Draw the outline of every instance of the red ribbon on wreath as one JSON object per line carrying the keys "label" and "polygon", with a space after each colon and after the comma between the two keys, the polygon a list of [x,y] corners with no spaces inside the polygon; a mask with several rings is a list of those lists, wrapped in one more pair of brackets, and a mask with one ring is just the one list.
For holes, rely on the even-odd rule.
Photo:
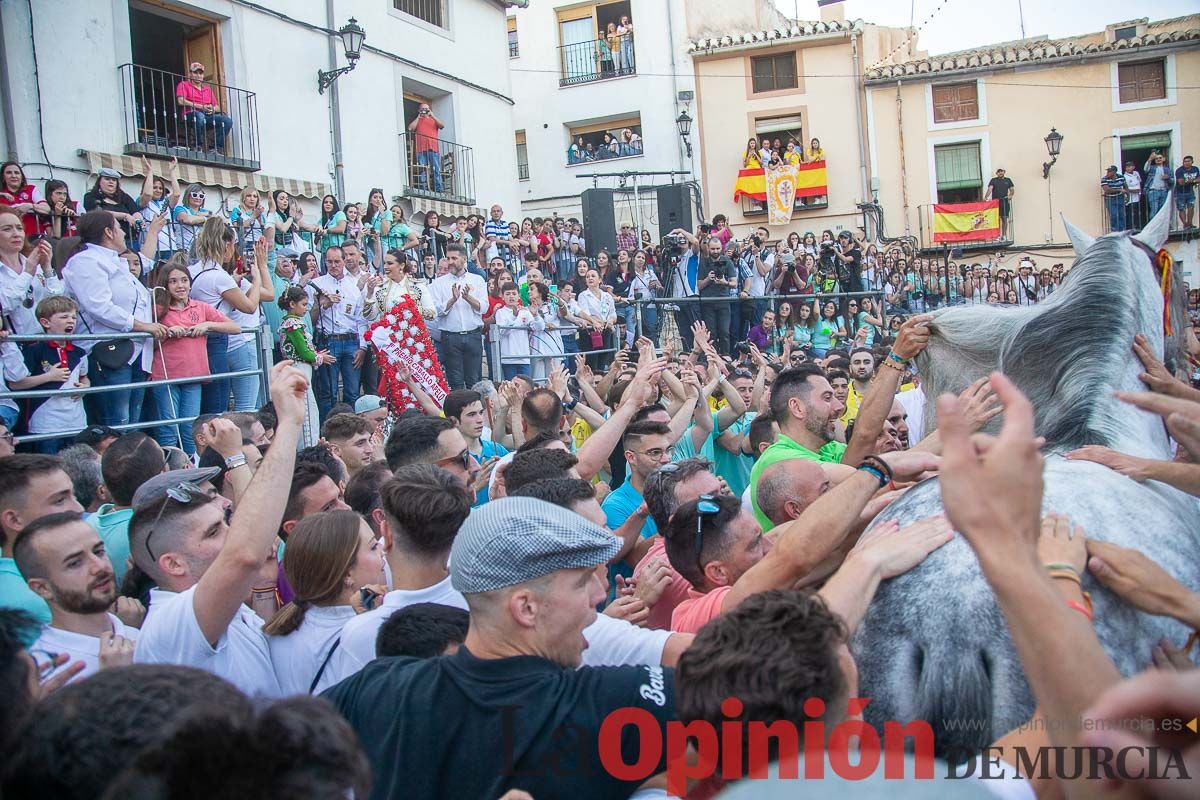
{"label": "red ribbon on wreath", "polygon": [[371,324],[364,335],[364,340],[371,345],[381,372],[379,393],[386,401],[392,413],[397,414],[410,409],[422,410],[420,404],[404,382],[398,379],[397,372],[401,365],[407,366],[414,380],[436,403],[441,404],[449,390],[433,343],[429,335],[422,314],[411,296],[405,296],[377,321]]}

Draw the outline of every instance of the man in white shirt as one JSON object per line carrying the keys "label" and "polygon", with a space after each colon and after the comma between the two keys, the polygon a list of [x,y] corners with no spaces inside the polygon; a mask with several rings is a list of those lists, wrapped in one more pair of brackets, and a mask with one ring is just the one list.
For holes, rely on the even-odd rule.
{"label": "man in white shirt", "polygon": [[462,245],[454,243],[445,248],[450,272],[435,279],[429,286],[430,301],[434,307],[441,338],[441,354],[445,376],[451,390],[467,388],[482,380],[482,345],[483,322],[482,313],[487,294],[486,280],[467,271],[467,251]]}
{"label": "man in white shirt", "polygon": [[352,406],[357,400],[362,367],[367,351],[362,337],[368,327],[363,312],[363,295],[356,277],[347,272],[344,252],[341,247],[333,246],[326,251],[327,274],[314,279],[309,283],[317,292],[319,306],[315,311],[315,323],[316,337],[327,337],[329,353],[337,358],[336,363],[323,365],[317,372],[314,388],[320,417],[322,422],[337,399],[339,376],[342,384],[342,400]]}
{"label": "man in white shirt", "polygon": [[[30,589],[45,600],[51,611],[51,621],[32,648],[70,657],[59,669],[73,674],[72,680],[86,678],[99,670],[132,663],[137,630],[109,611],[118,601],[118,589],[112,563],[98,534],[77,512],[65,511],[39,518],[24,528],[14,544],[14,558]],[[132,626],[139,623],[144,611],[136,600],[119,598],[121,609]]]}
{"label": "man in white shirt", "polygon": [[1128,191],[1125,198],[1126,206],[1126,223],[1129,230],[1138,230],[1142,227],[1141,218],[1141,208],[1140,203],[1141,199],[1142,179],[1134,163],[1130,161],[1125,163],[1122,176],[1125,180]]}
{"label": "man in white shirt", "polygon": [[[130,524],[130,543],[135,563],[160,587],[151,591],[151,606],[138,638],[134,661],[145,663],[177,663],[205,669],[228,680],[249,694],[279,695],[279,690],[260,619],[245,604],[255,586],[270,586],[273,594],[276,574],[275,538],[281,522],[296,458],[297,444],[305,416],[307,381],[288,361],[274,365],[269,386],[278,419],[274,441],[231,516],[229,502],[190,483],[163,486],[161,491],[138,497]],[[229,470],[248,469],[244,459],[226,465]]]}
{"label": "man in white shirt", "polygon": [[330,683],[336,683],[356,672],[374,659],[377,633],[387,618],[400,609],[416,603],[436,603],[467,609],[463,596],[451,587],[448,566],[449,553],[458,529],[469,515],[473,496],[463,491],[462,482],[448,471],[429,464],[411,464],[395,470],[393,479],[382,486],[380,491],[383,519],[380,527],[392,576],[393,589],[384,596],[380,606],[347,622],[342,630],[341,644],[329,663]]}

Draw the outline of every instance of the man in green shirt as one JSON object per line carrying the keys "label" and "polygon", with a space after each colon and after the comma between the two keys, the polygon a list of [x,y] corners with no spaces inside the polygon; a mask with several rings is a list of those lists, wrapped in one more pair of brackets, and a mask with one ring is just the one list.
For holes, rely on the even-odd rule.
{"label": "man in green shirt", "polygon": [[781,373],[772,387],[771,410],[779,426],[780,433],[775,443],[765,450],[752,469],[750,477],[752,507],[756,518],[765,532],[774,526],[759,507],[756,496],[757,483],[763,471],[772,464],[791,458],[798,458],[827,463],[840,463],[847,446],[833,440],[835,423],[846,407],[836,397],[821,368],[811,364],[802,364]]}

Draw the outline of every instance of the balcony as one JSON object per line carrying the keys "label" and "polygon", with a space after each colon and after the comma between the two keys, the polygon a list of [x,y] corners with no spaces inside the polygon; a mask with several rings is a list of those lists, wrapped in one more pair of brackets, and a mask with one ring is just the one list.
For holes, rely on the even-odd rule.
{"label": "balcony", "polygon": [[937,232],[935,216],[935,205],[922,205],[918,207],[920,228],[920,245],[922,250],[950,248],[957,250],[997,249],[1011,247],[1015,239],[1012,203],[1010,199],[1006,214],[1002,214],[993,204],[991,213],[996,214],[995,218],[988,217],[984,206],[999,201],[983,201],[939,204],[946,219],[954,218],[958,221],[943,224],[944,231]]}
{"label": "balcony", "polygon": [[563,45],[558,48],[560,67],[560,87],[572,86],[636,74],[633,34],[626,34],[619,37],[621,46],[616,50],[612,50],[607,39],[598,39]]}
{"label": "balcony", "polygon": [[529,163],[518,163],[518,178],[522,181],[529,180],[530,178]]}
{"label": "balcony", "polygon": [[474,204],[475,192],[473,178],[473,149],[447,140],[419,137],[413,130],[404,133],[407,169],[406,195],[463,204]]}
{"label": "balcony", "polygon": [[[828,195],[820,195],[820,196],[802,197],[795,198],[793,206],[793,213],[800,213],[812,211],[822,211],[828,209]],[[741,211],[744,217],[765,216],[768,211],[765,201],[761,201],[744,194],[740,197]]]}
{"label": "balcony", "polygon": [[578,150],[574,145],[567,151],[567,166],[571,166],[644,156],[644,141],[639,135],[627,142],[615,141],[615,148],[611,145],[606,145],[601,141],[584,144],[592,146],[591,150]]}
{"label": "balcony", "polygon": [[[1125,203],[1126,197],[1120,197],[1121,202],[1110,208],[1106,197],[1099,198],[1101,221],[1101,230],[1103,234],[1119,231],[1139,232],[1152,217],[1145,192],[1136,203]],[[1195,235],[1196,228],[1185,229],[1173,195],[1169,195],[1165,202],[1172,207],[1169,228],[1169,236],[1181,235],[1188,229]],[[1193,207],[1191,220],[1194,227],[1197,219],[1196,209]]]}
{"label": "balcony", "polygon": [[176,158],[180,161],[255,172],[261,168],[256,93],[215,83],[203,82],[201,91],[210,90],[218,110],[215,124],[212,114],[198,114],[180,103],[176,96],[177,88],[188,80],[185,76],[129,63],[119,66],[122,88],[125,154]]}

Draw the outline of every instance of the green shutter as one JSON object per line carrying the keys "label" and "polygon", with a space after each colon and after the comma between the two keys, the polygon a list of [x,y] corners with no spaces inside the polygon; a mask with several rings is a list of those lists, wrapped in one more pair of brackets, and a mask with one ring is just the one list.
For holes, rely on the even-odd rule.
{"label": "green shutter", "polygon": [[982,175],[980,163],[980,145],[976,142],[935,147],[935,161],[937,181],[938,191],[977,187],[982,186]]}
{"label": "green shutter", "polygon": [[1131,149],[1143,149],[1150,148],[1163,149],[1170,148],[1171,144],[1171,139],[1169,131],[1131,136],[1124,136],[1120,137],[1120,146],[1122,150]]}

